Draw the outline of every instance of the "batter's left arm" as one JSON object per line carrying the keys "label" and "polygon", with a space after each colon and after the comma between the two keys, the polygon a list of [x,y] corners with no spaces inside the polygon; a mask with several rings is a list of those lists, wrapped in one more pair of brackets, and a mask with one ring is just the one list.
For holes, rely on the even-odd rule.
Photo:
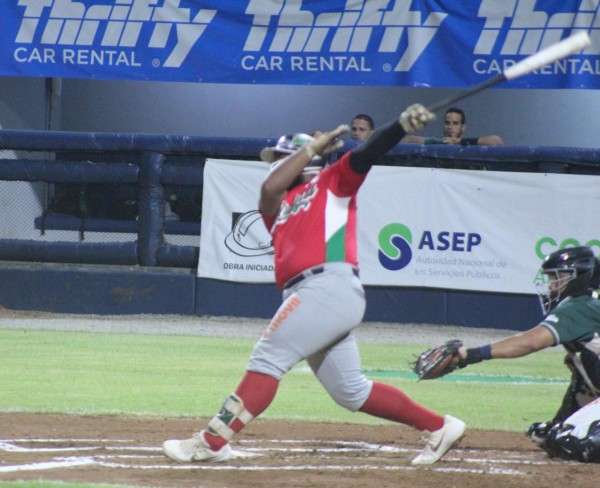
{"label": "batter's left arm", "polygon": [[419,104],[414,104],[409,107],[401,114],[399,118],[387,123],[374,131],[367,141],[356,149],[352,150],[350,158],[350,164],[354,171],[361,174],[366,174],[372,166],[374,161],[376,161],[384,155],[397,144],[406,136],[421,129],[428,123],[435,118],[434,114],[430,112],[423,106]]}

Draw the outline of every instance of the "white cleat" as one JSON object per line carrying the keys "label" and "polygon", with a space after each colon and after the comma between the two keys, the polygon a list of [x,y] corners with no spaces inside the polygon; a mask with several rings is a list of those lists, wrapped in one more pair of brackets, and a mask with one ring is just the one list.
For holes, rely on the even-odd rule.
{"label": "white cleat", "polygon": [[439,429],[431,433],[425,447],[422,452],[411,461],[411,465],[429,465],[436,462],[463,436],[466,428],[465,423],[459,419],[446,414],[444,417],[444,425]]}
{"label": "white cleat", "polygon": [[192,438],[183,440],[168,440],[163,443],[163,451],[166,456],[175,461],[182,463],[197,461],[202,462],[223,462],[228,460],[233,457],[233,452],[229,444],[225,444],[222,448],[217,451],[212,450],[205,441],[202,432],[195,434]]}

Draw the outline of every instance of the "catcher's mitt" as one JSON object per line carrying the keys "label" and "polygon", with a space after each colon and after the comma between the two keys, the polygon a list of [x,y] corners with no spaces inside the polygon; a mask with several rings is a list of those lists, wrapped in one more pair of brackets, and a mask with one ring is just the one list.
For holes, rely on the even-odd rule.
{"label": "catcher's mitt", "polygon": [[[433,379],[441,377],[453,371],[458,367],[461,367],[460,358],[458,351],[463,344],[463,342],[457,339],[448,341],[444,344],[427,350],[420,354],[412,366],[413,371],[417,374],[419,380]],[[458,357],[459,361],[455,360]]]}

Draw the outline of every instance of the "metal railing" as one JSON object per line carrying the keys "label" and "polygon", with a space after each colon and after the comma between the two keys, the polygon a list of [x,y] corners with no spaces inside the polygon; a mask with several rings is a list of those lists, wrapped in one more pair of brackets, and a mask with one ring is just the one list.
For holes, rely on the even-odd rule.
{"label": "metal railing", "polygon": [[[32,159],[26,158],[0,159],[0,181],[39,181],[51,184],[131,184],[137,187],[137,220],[117,224],[88,218],[84,230],[102,229],[120,232],[119,226],[136,234],[136,240],[129,242],[48,242],[27,239],[9,239],[0,237],[0,260],[187,267],[196,267],[199,251],[197,246],[168,244],[165,240],[165,231],[169,223],[165,221],[165,186],[172,185],[202,187],[204,158],[257,159],[261,148],[274,143],[273,139],[210,138],[168,135],[0,130],[0,149],[57,154],[54,158]],[[383,159],[394,159],[398,164],[483,170],[557,172],[600,174],[600,150],[562,147],[497,146],[493,147],[429,146],[400,144]],[[62,156],[94,153],[97,160],[65,160]],[[169,157],[186,156],[186,164],[172,164]],[[120,161],[102,161],[103,156],[110,160],[116,153],[122,157]],[[353,146],[349,141],[344,150]]]}

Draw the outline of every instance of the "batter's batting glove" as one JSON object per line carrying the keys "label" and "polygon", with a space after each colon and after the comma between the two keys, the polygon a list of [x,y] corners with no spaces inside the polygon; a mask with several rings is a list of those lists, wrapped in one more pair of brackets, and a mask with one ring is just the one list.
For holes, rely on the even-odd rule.
{"label": "batter's batting glove", "polygon": [[428,123],[435,119],[435,114],[431,112],[421,104],[413,104],[406,109],[399,117],[399,123],[407,134],[411,134],[420,130]]}
{"label": "batter's batting glove", "polygon": [[311,160],[316,155],[322,156],[330,153],[340,148],[344,145],[343,141],[339,139],[340,136],[350,131],[349,125],[340,125],[331,131],[320,133],[309,143],[304,146]]}

